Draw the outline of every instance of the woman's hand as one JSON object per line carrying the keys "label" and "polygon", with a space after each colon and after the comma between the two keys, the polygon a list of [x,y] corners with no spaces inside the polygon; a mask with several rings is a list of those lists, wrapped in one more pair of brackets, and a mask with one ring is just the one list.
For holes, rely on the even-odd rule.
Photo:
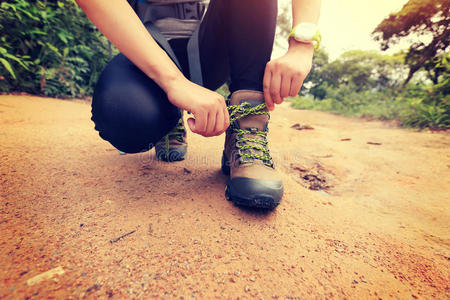
{"label": "woman's hand", "polygon": [[221,95],[195,84],[186,79],[167,54],[153,39],[128,3],[124,0],[75,0],[93,22],[112,43],[150,78],[156,82],[166,93],[171,103],[180,108],[193,113],[195,119],[191,118],[187,122],[192,131],[207,137],[221,134],[226,130],[229,124],[229,116],[224,99]]}
{"label": "woman's hand", "polygon": [[169,100],[172,104],[193,114],[195,118],[189,118],[187,122],[192,132],[199,134],[206,137],[221,135],[229,126],[229,115],[224,98],[224,97],[217,93],[191,82],[184,77],[180,77],[171,82],[166,90]]}
{"label": "woman's hand", "polygon": [[283,56],[267,63],[263,81],[263,85],[265,100],[267,106],[269,110],[273,110],[275,105],[283,102],[286,97],[295,97],[299,92],[304,80],[311,70],[314,48],[313,44],[301,43],[291,40],[288,52]]}

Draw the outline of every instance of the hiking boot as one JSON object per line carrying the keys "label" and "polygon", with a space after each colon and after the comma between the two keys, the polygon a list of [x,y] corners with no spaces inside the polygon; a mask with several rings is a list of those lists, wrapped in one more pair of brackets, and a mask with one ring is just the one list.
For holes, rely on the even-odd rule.
{"label": "hiking boot", "polygon": [[187,151],[186,132],[184,125],[183,118],[181,117],[174,129],[165,136],[155,145],[156,157],[159,160],[169,162],[180,161],[185,159]]}
{"label": "hiking boot", "polygon": [[263,94],[262,92],[247,90],[240,90],[233,93],[228,101],[228,109],[230,116],[230,127],[227,129],[224,150],[222,160],[222,171],[229,176],[225,194],[227,199],[240,206],[274,209],[280,203],[283,193],[283,184],[274,168],[273,162],[268,147],[267,135],[268,131],[269,112],[266,107]]}

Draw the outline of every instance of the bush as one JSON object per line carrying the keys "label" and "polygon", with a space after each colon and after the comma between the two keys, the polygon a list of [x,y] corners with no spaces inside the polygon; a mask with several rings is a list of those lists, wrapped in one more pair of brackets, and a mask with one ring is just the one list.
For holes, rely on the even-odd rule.
{"label": "bush", "polygon": [[68,97],[84,97],[92,94],[93,86],[102,70],[108,61],[112,51],[107,41],[72,0],[46,1],[35,1],[13,0],[0,3],[0,29],[1,33],[0,60],[0,92],[24,91],[33,94]]}
{"label": "bush", "polygon": [[443,82],[442,85],[428,86],[411,84],[401,92],[396,92],[392,90],[374,91],[365,91],[358,93],[348,86],[341,86],[337,88],[328,88],[327,93],[328,98],[322,100],[314,99],[311,97],[295,97],[290,100],[293,107],[299,109],[304,109],[326,111],[352,117],[362,117],[386,120],[398,119],[401,125],[406,127],[425,128],[446,129],[450,128],[450,103],[448,93],[448,83]]}

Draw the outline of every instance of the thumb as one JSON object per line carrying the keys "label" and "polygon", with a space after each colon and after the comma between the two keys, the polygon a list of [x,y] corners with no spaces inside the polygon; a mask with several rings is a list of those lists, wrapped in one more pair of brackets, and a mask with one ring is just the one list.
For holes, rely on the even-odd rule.
{"label": "thumb", "polygon": [[195,132],[195,127],[196,129],[195,123],[195,119],[193,118],[188,118],[187,121],[187,123],[189,127],[192,132]]}

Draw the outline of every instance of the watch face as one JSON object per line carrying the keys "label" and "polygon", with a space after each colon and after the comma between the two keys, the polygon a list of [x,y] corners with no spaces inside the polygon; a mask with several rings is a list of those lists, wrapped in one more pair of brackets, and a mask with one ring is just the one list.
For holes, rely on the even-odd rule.
{"label": "watch face", "polygon": [[312,40],[317,31],[317,27],[315,24],[309,23],[300,23],[296,28],[294,34],[294,36],[297,41],[304,42],[312,42]]}

